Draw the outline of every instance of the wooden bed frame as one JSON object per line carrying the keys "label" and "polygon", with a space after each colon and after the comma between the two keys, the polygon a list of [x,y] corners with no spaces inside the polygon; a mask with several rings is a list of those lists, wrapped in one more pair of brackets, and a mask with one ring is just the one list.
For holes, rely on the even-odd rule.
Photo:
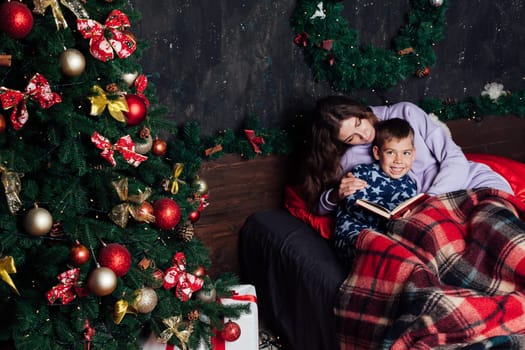
{"label": "wooden bed frame", "polygon": [[[239,232],[246,218],[253,213],[261,210],[279,208],[283,206],[283,190],[287,177],[287,157],[272,156],[246,160],[237,155],[228,154],[223,156],[217,160],[203,163],[199,176],[207,182],[209,189],[209,204],[195,225],[195,236],[208,247],[212,265],[207,272],[213,278],[224,272],[232,272],[240,274],[238,247],[238,238]],[[525,119],[512,116],[485,116],[480,122],[469,119],[455,120],[446,123],[450,130],[455,141],[467,153],[485,153],[507,157],[525,163]]]}

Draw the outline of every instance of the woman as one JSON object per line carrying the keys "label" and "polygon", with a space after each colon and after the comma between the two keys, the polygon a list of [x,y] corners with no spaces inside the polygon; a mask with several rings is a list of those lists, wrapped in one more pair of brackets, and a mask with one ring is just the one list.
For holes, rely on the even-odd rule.
{"label": "woman", "polygon": [[418,193],[422,192],[435,195],[457,190],[484,187],[490,187],[513,193],[509,183],[502,177],[483,164],[468,161],[460,148],[441,125],[429,117],[424,111],[414,104],[407,102],[403,102],[388,106],[367,107],[345,96],[329,96],[319,100],[316,105],[312,127],[309,154],[306,158],[304,189],[304,197],[311,210],[321,215],[329,214],[335,210],[340,200],[366,186],[366,182],[352,176],[349,171],[357,164],[373,162],[371,147],[375,134],[374,125],[380,120],[385,120],[397,117],[408,121],[414,130],[414,145],[417,150],[416,157],[409,175],[416,184]]}

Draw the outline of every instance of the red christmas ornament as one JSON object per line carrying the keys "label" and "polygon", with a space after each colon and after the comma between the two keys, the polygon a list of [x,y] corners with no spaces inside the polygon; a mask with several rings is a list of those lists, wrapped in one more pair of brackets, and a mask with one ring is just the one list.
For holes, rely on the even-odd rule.
{"label": "red christmas ornament", "polygon": [[160,269],[157,268],[153,270],[151,274],[151,287],[156,289],[161,287],[163,284],[165,275],[163,271]]}
{"label": "red christmas ornament", "polygon": [[10,2],[5,2],[0,5],[0,30],[5,32],[10,37],[14,39],[21,39],[28,35],[32,29],[33,25],[33,17],[30,9],[24,4],[17,1],[12,1]]}
{"label": "red christmas ornament", "polygon": [[161,198],[156,200],[153,205],[154,209],[155,223],[158,228],[165,230],[169,230],[175,228],[179,222],[181,218],[181,213],[180,208],[177,203],[173,200],[168,198]]}
{"label": "red christmas ornament", "polygon": [[419,69],[416,71],[416,75],[420,78],[422,78],[428,76],[430,73],[430,69],[429,67],[426,67]]}
{"label": "red christmas ornament", "polygon": [[231,342],[236,340],[240,337],[241,333],[241,331],[240,327],[237,323],[230,320],[225,323],[223,330],[221,331],[221,335],[224,340],[227,341]]}
{"label": "red christmas ornament", "polygon": [[192,222],[190,223],[194,223],[198,221],[200,217],[200,211],[197,210],[192,212],[189,215],[189,220]]}
{"label": "red christmas ornament", "polygon": [[199,265],[193,272],[192,270],[192,274],[198,277],[204,277],[206,275],[206,271],[204,267],[205,266]]}
{"label": "red christmas ornament", "polygon": [[140,206],[137,211],[137,218],[136,216],[137,221],[142,222],[152,222],[151,218],[155,217],[154,216],[154,211],[153,206],[150,202],[144,201]]}
{"label": "red christmas ornament", "polygon": [[147,108],[145,103],[143,99],[137,95],[131,94],[126,94],[125,97],[128,107],[128,112],[123,112],[126,119],[126,124],[129,126],[134,126],[139,124],[143,122],[146,117],[147,113]]}
{"label": "red christmas ornament", "polygon": [[161,156],[165,154],[167,150],[167,145],[166,141],[156,138],[153,142],[152,148],[152,152],[154,155]]}
{"label": "red christmas ornament", "polygon": [[107,245],[106,245],[100,250],[98,259],[101,266],[106,267],[110,269],[119,277],[125,275],[128,271],[131,265],[131,255],[129,251],[123,246],[117,243],[112,243]]}
{"label": "red christmas ornament", "polygon": [[84,264],[88,262],[90,258],[90,254],[89,249],[78,241],[76,241],[74,245],[70,248],[70,253],[69,258],[71,262],[77,266],[83,265]]}
{"label": "red christmas ornament", "polygon": [[1,113],[0,115],[0,133],[3,133],[5,131],[6,127],[6,122],[5,118]]}

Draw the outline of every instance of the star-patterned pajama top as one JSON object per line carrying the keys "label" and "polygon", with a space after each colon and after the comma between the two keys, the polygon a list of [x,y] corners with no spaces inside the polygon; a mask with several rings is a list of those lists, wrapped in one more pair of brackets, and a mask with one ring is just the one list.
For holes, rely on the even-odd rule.
{"label": "star-patterned pajama top", "polygon": [[357,199],[365,199],[379,204],[391,210],[404,201],[416,195],[416,184],[406,175],[398,179],[391,178],[382,170],[377,162],[370,164],[362,164],[355,166],[352,170],[353,175],[368,182],[366,187],[345,198],[339,205],[337,210],[334,234],[334,243],[339,257],[345,262],[350,263],[355,253],[355,242],[362,229],[367,228],[382,232],[384,228],[385,220],[379,216],[356,205],[355,203]]}

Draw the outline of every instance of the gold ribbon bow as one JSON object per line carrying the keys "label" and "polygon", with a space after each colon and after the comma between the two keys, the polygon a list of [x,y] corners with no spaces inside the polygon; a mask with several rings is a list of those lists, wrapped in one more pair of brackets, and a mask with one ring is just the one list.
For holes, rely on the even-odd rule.
{"label": "gold ribbon bow", "polygon": [[181,174],[183,170],[184,166],[182,163],[176,163],[173,169],[174,171],[173,176],[173,180],[171,184],[170,191],[173,195],[177,194],[177,193],[179,189],[179,183],[183,183],[185,182],[177,178],[181,175]]}
{"label": "gold ribbon bow", "polygon": [[[58,2],[58,0],[33,0],[34,6],[33,12],[44,16],[47,7],[51,7],[52,13],[54,17],[57,29],[58,30],[61,28],[67,28],[68,26]],[[83,6],[79,0],[60,0],[60,3],[73,12],[77,18],[88,18],[89,16],[86,10]]]}
{"label": "gold ribbon bow", "polygon": [[128,112],[128,106],[125,99],[122,95],[116,99],[108,99],[106,93],[100,86],[96,85],[92,89],[96,95],[88,97],[91,103],[91,108],[90,115],[97,116],[101,114],[107,106],[110,114],[114,119],[125,124],[126,120],[124,113],[122,112]]}
{"label": "gold ribbon bow", "polygon": [[19,295],[21,295],[20,294],[11,278],[9,274],[14,273],[16,273],[16,268],[14,262],[14,258],[11,256],[7,256],[1,259],[0,260],[0,278],[5,282]]}
{"label": "gold ribbon bow", "polygon": [[[168,328],[163,331],[156,340],[162,343],[167,343],[174,334],[179,340],[181,342],[182,350],[187,350],[187,344],[193,330],[193,323],[182,321],[182,316],[172,316],[166,319],[163,319],[163,322]],[[188,326],[185,329],[179,330],[186,325]]]}
{"label": "gold ribbon bow", "polygon": [[9,210],[12,214],[16,214],[23,204],[19,198],[19,194],[21,191],[21,178],[25,174],[10,171],[4,167],[0,167],[1,177],[1,181],[4,187],[6,197]]}
{"label": "gold ribbon bow", "polygon": [[128,195],[128,179],[125,178],[118,181],[113,181],[112,184],[116,191],[120,200],[125,202],[114,207],[108,215],[114,223],[123,228],[126,228],[130,214],[134,219],[145,222],[153,222],[155,218],[153,215],[148,215],[144,216],[145,213],[139,214],[140,205],[151,195],[151,188],[147,187],[144,192],[139,190],[139,193],[135,195]]}
{"label": "gold ribbon bow", "polygon": [[115,304],[113,314],[112,316],[114,323],[118,325],[123,319],[125,315],[129,313],[130,314],[136,315],[137,314],[137,310],[134,305],[136,304],[130,305],[127,301],[123,300],[118,300]]}

